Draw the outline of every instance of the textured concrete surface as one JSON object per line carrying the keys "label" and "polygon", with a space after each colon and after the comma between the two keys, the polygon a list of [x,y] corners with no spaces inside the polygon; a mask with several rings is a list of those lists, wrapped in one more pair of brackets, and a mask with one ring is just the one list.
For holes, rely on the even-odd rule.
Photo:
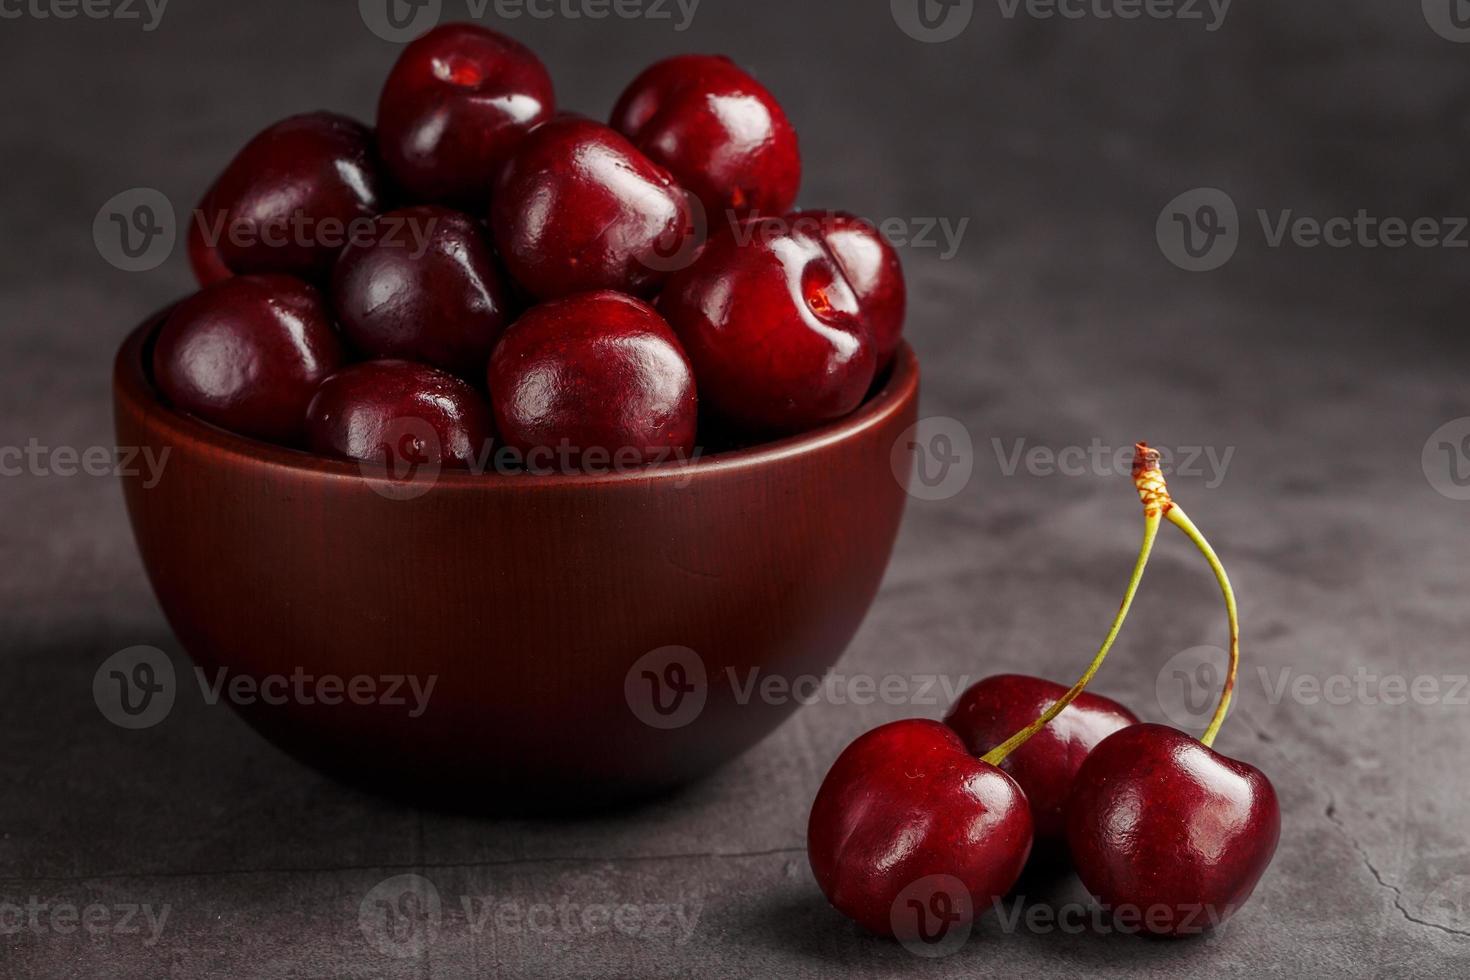
{"label": "textured concrete surface", "polygon": [[[672,798],[599,820],[497,821],[417,811],[342,787],[280,755],[226,710],[183,697],[162,725],[130,732],[107,723],[90,696],[93,673],[114,650],[151,643],[186,665],[143,579],[114,479],[25,469],[0,483],[0,977],[848,976],[1462,976],[1470,974],[1470,830],[1465,769],[1469,506],[1449,477],[1462,431],[1434,432],[1469,413],[1463,248],[1272,245],[1255,215],[1446,217],[1466,213],[1466,46],[1436,35],[1417,4],[1241,1],[1214,32],[1190,20],[1042,19],[983,2],[956,40],[923,44],[900,31],[888,5],[704,0],[686,32],[663,20],[518,19],[501,25],[543,51],[567,106],[602,115],[639,65],[674,50],[722,50],[749,64],[779,93],[801,130],[808,169],[802,201],[909,223],[969,221],[957,249],[907,247],[913,302],[909,332],[926,369],[925,414],[958,419],[973,441],[973,477],[953,497],[913,501],[886,584],[838,675],[964,680],[1003,669],[1070,678],[1101,636],[1136,547],[1137,507],[1124,477],[1088,463],[1077,476],[1049,471],[1043,454],[1139,439],[1216,453],[1171,482],[1231,565],[1244,609],[1246,662],[1238,706],[1218,745],[1270,774],[1285,808],[1281,849],[1250,905],[1219,934],[1173,945],[1031,924],[1086,898],[1073,878],[1027,880],[1020,891],[1039,919],[985,918],[962,951],[932,963],[857,931],[821,900],[802,852],[806,809],[826,767],[850,738],[885,719],[943,713],[946,698],[913,692],[907,703],[815,703],[741,760]],[[353,4],[174,2],[151,32],[135,21],[37,18],[35,5],[0,23],[5,85],[0,446],[110,446],[109,356],[131,324],[189,287],[182,251],[153,273],[122,273],[99,258],[91,223],[102,203],[127,187],[156,187],[185,210],[238,142],[277,116],[319,106],[368,115],[395,47],[366,31]],[[1097,687],[1156,721],[1180,720],[1196,648],[1222,642],[1219,602],[1205,570],[1177,536],[1165,538],[1134,618]],[[1166,201],[1202,185],[1226,190],[1242,215],[1237,254],[1213,273],[1181,272],[1161,252],[1154,225]],[[395,944],[372,926],[398,875],[422,875],[439,898],[438,925]]]}

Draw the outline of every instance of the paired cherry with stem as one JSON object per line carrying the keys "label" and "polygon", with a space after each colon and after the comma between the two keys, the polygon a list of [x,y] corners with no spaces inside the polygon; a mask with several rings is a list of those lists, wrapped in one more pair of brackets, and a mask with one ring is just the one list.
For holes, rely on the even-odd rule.
{"label": "paired cherry with stem", "polygon": [[[1144,507],[1144,536],[1123,600],[1098,653],[1070,690],[1037,678],[1006,674],[985,679],[966,691],[943,723],[914,719],[887,724],[858,737],[837,759],[818,792],[809,821],[808,852],[815,879],[834,906],[872,932],[909,940],[923,931],[900,900],[920,880],[939,875],[966,888],[969,901],[955,904],[971,917],[1010,892],[1038,839],[1065,846],[1082,881],[1106,911],[1128,916],[1145,933],[1179,937],[1220,925],[1246,901],[1274,854],[1280,831],[1279,807],[1273,785],[1257,768],[1216,753],[1211,747],[1230,707],[1239,658],[1238,610],[1227,573],[1207,539],[1169,495],[1156,450],[1137,445],[1132,476]],[[1168,726],[1143,723],[1117,702],[1084,692],[1121,632],[1163,522],[1177,526],[1206,557],[1224,597],[1229,627],[1229,662],[1220,700],[1200,739]]]}

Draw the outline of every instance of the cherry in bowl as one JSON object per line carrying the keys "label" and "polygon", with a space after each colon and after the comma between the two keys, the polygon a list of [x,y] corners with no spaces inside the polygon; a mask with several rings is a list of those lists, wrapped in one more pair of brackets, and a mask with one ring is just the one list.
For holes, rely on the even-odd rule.
{"label": "cherry in bowl", "polygon": [[616,130],[576,116],[560,116],[534,129],[507,159],[498,176],[491,207],[491,225],[500,254],[514,279],[537,299],[547,299],[609,288],[644,297],[651,296],[694,243],[695,235],[688,198],[666,169],[650,161]]}
{"label": "cherry in bowl", "polygon": [[794,204],[802,175],[797,135],[783,110],[769,91],[727,57],[706,55],[682,55],[660,61],[646,69],[623,92],[612,113],[611,124],[653,161],[667,167],[680,183],[697,197],[709,217],[742,216],[755,212],[783,214]]}
{"label": "cherry in bowl", "polygon": [[694,373],[674,333],[651,306],[618,292],[604,291],[554,300],[532,308],[508,329],[492,356],[487,376],[497,428],[505,442],[519,453],[528,470],[645,464],[674,458],[687,459],[695,444],[698,412]]}
{"label": "cherry in bowl", "polygon": [[795,433],[845,415],[860,405],[876,374],[877,360],[872,335],[858,297],[815,223],[785,219],[752,219],[714,234],[692,265],[673,274],[659,299],[659,308],[678,334],[700,379],[701,398],[715,418],[736,431],[754,437]]}
{"label": "cherry in bowl", "polygon": [[179,303],[162,325],[152,352],[153,377],[164,397],[177,408],[233,432],[286,445],[299,444],[306,408],[319,384],[343,362],[344,353],[325,301],[318,289],[298,279],[282,275],[235,276],[205,288]]}
{"label": "cherry in bowl", "polygon": [[442,203],[479,210],[487,204],[498,164],[529,130],[555,113],[555,101],[551,77],[536,55],[514,39],[472,24],[457,23],[438,26],[407,46],[389,74],[380,97],[377,116],[378,141],[383,160],[398,185],[416,201]]}
{"label": "cherry in bowl", "polygon": [[401,463],[432,463],[464,468],[479,465],[486,455],[493,434],[490,410],[481,395],[464,380],[426,365],[395,359],[361,362],[344,368],[324,380],[307,407],[305,426],[306,443],[310,451],[340,458],[394,465]]}
{"label": "cherry in bowl", "polygon": [[857,298],[871,334],[880,372],[891,363],[901,342],[907,303],[906,283],[897,251],[872,222],[843,211],[799,212],[791,218],[794,223],[812,225],[842,271]]}
{"label": "cherry in bowl", "polygon": [[190,247],[202,279],[213,272],[213,263],[204,261],[212,249],[221,264],[234,273],[285,273],[316,281],[323,281],[354,228],[383,209],[385,186],[371,131],[356,121],[336,113],[316,112],[290,117],[265,129],[246,144],[226,167],[196,209]]}
{"label": "cherry in bowl", "polygon": [[480,377],[495,344],[512,315],[512,300],[487,233],[478,221],[465,214],[442,207],[422,206],[392,211],[376,219],[371,235],[348,245],[335,265],[330,290],[344,336],[359,350],[371,357],[402,358],[423,362],[466,377]]}

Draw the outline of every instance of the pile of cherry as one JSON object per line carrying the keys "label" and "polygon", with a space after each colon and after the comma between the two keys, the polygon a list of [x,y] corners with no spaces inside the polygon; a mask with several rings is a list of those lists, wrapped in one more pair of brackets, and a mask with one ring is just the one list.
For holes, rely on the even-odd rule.
{"label": "pile of cherry", "polygon": [[[1168,494],[1155,451],[1138,444],[1133,477],[1144,506],[1145,536],[1124,598],[1099,653],[1072,689],[1034,677],[1002,675],[981,680],[962,695],[943,722],[910,719],[884,725],[857,738],[836,760],[818,792],[809,821],[808,854],[817,882],[834,906],[870,931],[906,940],[935,942],[926,902],[952,927],[999,903],[1015,885],[1037,841],[1052,857],[1069,858],[1083,883],[1123,931],[1166,936],[1198,935],[1222,923],[1247,900],[1275,853],[1281,826],[1274,786],[1258,769],[1215,752],[1211,746],[1229,708],[1239,660],[1237,608],[1226,571],[1205,537]],[[1122,629],[1163,519],[1182,529],[1209,562],[1224,596],[1229,626],[1229,663],[1218,707],[1200,739],[1170,727],[1143,723],[1121,703],[1083,692]],[[954,883],[968,894],[923,891],[927,879]]]}
{"label": "pile of cherry", "polygon": [[906,292],[896,252],[871,224],[844,212],[792,212],[802,172],[796,134],[778,102],[751,76],[722,56],[679,56],[651,65],[620,95],[609,125],[556,111],[551,77],[533,52],[511,39],[474,25],[451,23],[408,44],[386,80],[374,129],[328,111],[289,117],[250,139],[206,192],[189,227],[189,254],[202,289],[174,307],[152,347],[154,381],[173,406],[233,432],[326,455],[365,460],[406,453],[453,466],[472,465],[494,439],[528,459],[537,449],[555,448],[545,462],[647,464],[712,444],[742,444],[807,430],[856,409],[900,346]]}

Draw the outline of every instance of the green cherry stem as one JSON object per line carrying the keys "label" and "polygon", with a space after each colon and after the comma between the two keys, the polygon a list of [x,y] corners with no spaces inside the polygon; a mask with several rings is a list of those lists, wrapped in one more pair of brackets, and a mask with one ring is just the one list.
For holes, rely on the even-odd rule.
{"label": "green cherry stem", "polygon": [[[1172,500],[1158,464],[1159,454],[1144,443],[1135,445],[1134,477],[1147,508],[1151,497],[1166,518],[1186,535],[1203,555],[1213,571],[1223,595],[1227,613],[1229,636],[1228,667],[1220,698],[1209,725],[1200,740],[1206,747],[1211,747],[1229,710],[1237,677],[1239,658],[1239,628],[1237,604],[1228,576],[1217,554],[1203,534],[1182,509]],[[1148,488],[1141,481],[1140,473],[1147,475]]]}
{"label": "green cherry stem", "polygon": [[1200,741],[1207,747],[1211,746],[1229,710],[1237,675],[1239,659],[1239,629],[1237,605],[1228,575],[1213,548],[1203,534],[1178,506],[1174,505],[1167,512],[1168,519],[1190,539],[1204,556],[1213,571],[1224,598],[1228,621],[1229,635],[1228,667],[1220,698],[1212,718]]}
{"label": "green cherry stem", "polygon": [[984,762],[997,765],[1044,727],[1081,694],[1101,666],[1119,634],[1126,619],[1146,568],[1163,516],[1171,507],[1158,464],[1158,453],[1138,443],[1133,468],[1134,482],[1144,506],[1145,519],[1142,543],[1123,599],[1100,649],[1078,681],[1033,722],[981,757]]}

